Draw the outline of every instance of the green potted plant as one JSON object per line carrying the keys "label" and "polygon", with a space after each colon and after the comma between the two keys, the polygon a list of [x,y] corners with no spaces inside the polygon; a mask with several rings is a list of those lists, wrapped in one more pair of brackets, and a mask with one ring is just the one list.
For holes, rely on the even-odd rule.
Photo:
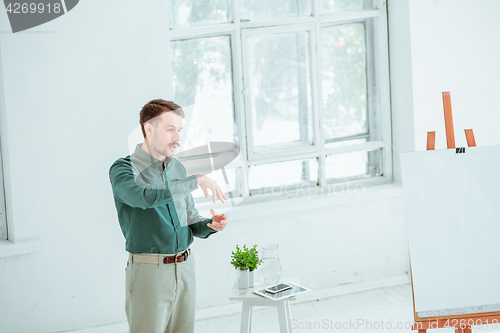
{"label": "green potted plant", "polygon": [[238,290],[239,294],[245,294],[248,290],[248,273],[249,271],[247,265],[247,258],[248,254],[245,244],[243,252],[236,244],[236,252],[232,251],[232,256],[231,264],[235,267],[237,276]]}
{"label": "green potted plant", "polygon": [[246,289],[249,287],[254,287],[254,276],[253,272],[262,262],[258,256],[258,252],[255,245],[251,248],[247,248],[245,244],[242,251],[238,245],[236,247],[236,252],[232,251],[232,258],[231,263],[235,268],[237,270],[238,286],[240,293],[246,293]]}
{"label": "green potted plant", "polygon": [[253,248],[252,248],[248,250],[247,261],[247,266],[249,269],[249,287],[254,287],[254,273],[253,271],[257,269],[257,268],[262,262],[261,258],[260,260],[256,248],[257,245],[254,245]]}

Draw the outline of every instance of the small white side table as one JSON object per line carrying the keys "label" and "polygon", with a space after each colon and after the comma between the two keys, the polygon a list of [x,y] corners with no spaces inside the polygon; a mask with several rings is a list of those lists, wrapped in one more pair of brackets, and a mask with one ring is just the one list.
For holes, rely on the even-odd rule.
{"label": "small white side table", "polygon": [[[251,333],[252,308],[255,306],[277,306],[280,331],[280,333],[293,333],[291,325],[291,311],[289,302],[297,300],[295,296],[276,301],[272,300],[256,294],[252,291],[261,289],[274,284],[267,284],[264,282],[256,283],[253,288],[249,288],[246,294],[239,294],[238,292],[237,281],[235,281],[229,297],[229,301],[242,301],[242,312],[240,333]],[[282,277],[277,283],[291,282],[296,284],[300,284],[300,279],[296,277]]]}

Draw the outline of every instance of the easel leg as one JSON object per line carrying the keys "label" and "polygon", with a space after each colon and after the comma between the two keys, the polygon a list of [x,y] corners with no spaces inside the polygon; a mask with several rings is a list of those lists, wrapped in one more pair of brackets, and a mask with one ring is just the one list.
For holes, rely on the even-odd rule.
{"label": "easel leg", "polygon": [[442,92],[443,104],[444,110],[445,124],[446,134],[447,148],[450,149],[454,149],[455,147],[454,129],[452,116],[451,99],[450,92]]}
{"label": "easel leg", "polygon": [[435,150],[435,136],[436,132],[434,131],[428,131],[427,134],[427,150]]}
{"label": "easel leg", "polygon": [[467,141],[469,147],[475,147],[476,145],[474,134],[472,129],[465,129],[465,133]]}
{"label": "easel leg", "polygon": [[472,333],[472,331],[471,327],[467,327],[465,328],[457,328],[455,329],[455,333]]}

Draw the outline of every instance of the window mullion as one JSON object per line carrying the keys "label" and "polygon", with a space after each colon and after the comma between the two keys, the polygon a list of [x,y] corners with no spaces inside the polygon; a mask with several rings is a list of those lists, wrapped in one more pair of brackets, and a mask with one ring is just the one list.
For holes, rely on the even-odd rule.
{"label": "window mullion", "polygon": [[[381,139],[380,133],[379,118],[375,116],[379,113],[378,93],[376,95],[375,66],[377,59],[375,55],[375,49],[373,32],[374,34],[373,23],[373,19],[368,19],[364,22],[365,28],[366,54],[366,79],[367,101],[367,105],[366,103],[367,110],[369,141],[376,141]],[[368,154],[368,167],[375,165],[380,171],[380,160],[378,161],[374,158],[373,154]],[[383,150],[382,153],[386,153]]]}
{"label": "window mullion", "polygon": [[[312,33],[311,44],[311,64],[313,109],[315,136],[316,145],[320,148],[320,154],[318,158],[318,185],[321,187],[326,186],[325,157],[325,142],[324,127],[320,125],[323,123],[322,99],[321,72],[321,26],[319,20],[316,20]],[[316,15],[319,15],[319,0],[315,0]]]}
{"label": "window mullion", "polygon": [[217,36],[226,35],[237,29],[236,25],[231,23],[225,23],[221,24],[209,26],[193,27],[173,30],[169,30],[171,40],[178,40]]}
{"label": "window mullion", "polygon": [[312,0],[312,9],[311,7],[312,12],[312,16],[318,18],[320,14],[320,0]]}
{"label": "window mullion", "polygon": [[166,60],[166,71],[167,75],[166,76],[167,80],[166,85],[166,96],[170,98],[173,102],[174,100],[173,74],[172,58],[173,59],[172,55],[171,40],[172,37],[170,27],[172,25],[170,12],[171,14],[171,9],[172,11],[171,1],[167,1],[167,30],[166,35],[167,33],[166,40],[168,45],[166,45],[166,51],[167,51],[165,56]]}
{"label": "window mullion", "polygon": [[235,116],[235,120],[238,125],[238,136],[243,167],[237,169],[239,181],[238,182],[238,191],[244,198],[249,196],[248,176],[247,139],[245,123],[246,123],[245,112],[244,88],[243,75],[243,65],[242,42],[240,12],[240,0],[233,0],[232,5],[232,19],[236,29],[231,34],[231,51],[233,70],[233,92]]}
{"label": "window mullion", "polygon": [[383,0],[373,0],[377,9],[382,13],[378,17],[373,19],[372,30],[375,48],[373,49],[375,62],[374,67],[378,112],[375,117],[378,119],[380,134],[380,139],[384,141],[385,145],[382,151],[381,168],[385,178],[392,180],[393,174],[392,139],[392,132],[390,96],[389,69],[388,58],[389,60],[387,17],[387,2]]}
{"label": "window mullion", "polygon": [[[297,74],[298,84],[298,103],[299,121],[300,141],[303,142],[308,140],[308,89],[308,83],[307,72],[306,67],[298,66]],[[306,53],[309,49],[304,39],[303,40],[299,34],[296,35],[297,55],[297,59],[298,63],[306,63],[306,59],[308,58]],[[298,11],[301,15],[304,11],[304,7],[303,0],[297,0],[297,5]],[[307,168],[306,163],[308,162],[304,162],[304,168]]]}
{"label": "window mullion", "polygon": [[[299,66],[297,71],[298,81],[298,108],[300,139],[301,142],[307,142],[309,136],[308,129],[309,131],[308,110],[308,84],[307,71],[305,66]],[[299,34],[296,35],[297,51],[297,59],[298,63],[305,63],[307,58],[308,58],[306,53],[308,49],[306,42]],[[301,179],[305,180],[309,180],[309,161],[302,161],[302,174]],[[311,129],[314,134],[314,129],[312,126]],[[302,0],[298,0],[299,4]]]}
{"label": "window mullion", "polygon": [[381,10],[373,9],[374,10],[356,11],[351,11],[343,12],[332,14],[320,15],[319,18],[321,23],[330,25],[335,24],[346,24],[354,22],[359,22],[360,20],[364,20],[368,18],[377,17],[382,14]]}

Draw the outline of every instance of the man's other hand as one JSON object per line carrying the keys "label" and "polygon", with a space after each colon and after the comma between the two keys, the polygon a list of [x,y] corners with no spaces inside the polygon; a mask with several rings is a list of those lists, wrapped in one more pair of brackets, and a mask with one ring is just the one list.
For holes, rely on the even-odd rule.
{"label": "man's other hand", "polygon": [[227,200],[227,198],[222,191],[218,185],[217,182],[210,178],[206,176],[200,174],[196,174],[196,177],[199,185],[202,189],[204,193],[205,198],[208,198],[209,194],[207,189],[211,189],[213,196],[213,203],[215,203],[215,195],[221,202],[225,203],[224,202],[223,198]]}
{"label": "man's other hand", "polygon": [[212,215],[212,223],[208,223],[207,226],[217,231],[222,231],[225,227],[227,225],[227,221],[228,219],[226,214],[219,215],[215,213],[215,212],[212,208],[210,211]]}

